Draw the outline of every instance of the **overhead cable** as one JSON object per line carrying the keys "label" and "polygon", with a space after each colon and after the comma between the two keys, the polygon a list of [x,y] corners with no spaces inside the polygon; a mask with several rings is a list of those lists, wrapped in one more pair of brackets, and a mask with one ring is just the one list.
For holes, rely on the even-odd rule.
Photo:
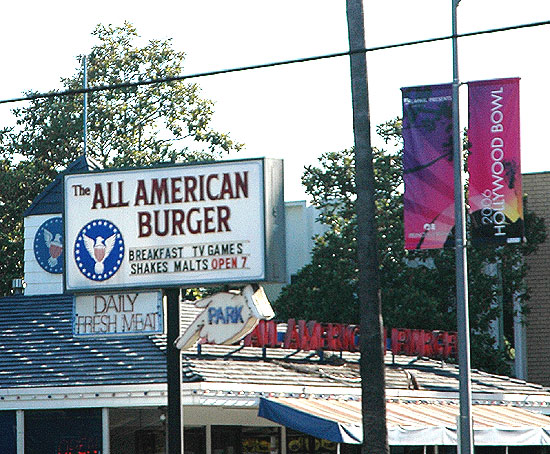
{"label": "overhead cable", "polygon": [[[268,68],[299,63],[303,63],[339,57],[348,56],[359,53],[365,53],[436,42],[452,39],[454,35],[449,35],[440,37],[372,47],[328,54],[300,58],[268,63],[225,69],[209,71],[178,76],[173,76],[155,79],[131,81],[71,90],[57,91],[53,91],[45,93],[33,93],[23,96],[15,98],[0,100],[0,104],[4,104],[25,101],[66,96],[72,96],[81,94],[137,87],[140,86],[167,83],[185,80],[231,73]],[[456,35],[457,38],[462,38],[501,32],[536,27],[546,25],[550,25],[550,20],[539,22],[491,29],[482,31],[470,32]]]}

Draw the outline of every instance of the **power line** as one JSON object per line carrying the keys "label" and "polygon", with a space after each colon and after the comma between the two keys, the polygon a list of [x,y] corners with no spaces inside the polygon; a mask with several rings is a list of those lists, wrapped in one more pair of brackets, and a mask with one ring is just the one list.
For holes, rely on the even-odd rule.
{"label": "power line", "polygon": [[[268,63],[226,69],[203,72],[185,75],[146,80],[140,80],[132,82],[124,82],[116,84],[106,85],[70,90],[59,91],[55,91],[44,93],[37,93],[15,98],[0,100],[0,104],[3,104],[66,96],[72,96],[80,94],[113,90],[180,81],[190,79],[268,68],[299,63],[303,63],[339,57],[348,56],[358,53],[365,53],[383,50],[387,50],[415,45],[437,42],[452,39],[454,35],[449,35],[440,37],[379,46],[355,50],[294,59]],[[460,34],[455,35],[458,38],[462,38],[541,26],[546,25],[550,25],[550,20],[545,21],[485,30]]]}

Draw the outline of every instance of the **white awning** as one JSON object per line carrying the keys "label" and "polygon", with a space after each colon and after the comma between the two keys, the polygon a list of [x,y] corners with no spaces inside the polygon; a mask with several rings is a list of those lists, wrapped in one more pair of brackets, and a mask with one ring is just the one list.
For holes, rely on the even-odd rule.
{"label": "white awning", "polygon": [[[260,398],[259,416],[308,434],[336,442],[351,443],[362,443],[361,401],[355,400],[289,398]],[[425,402],[405,403],[392,401],[387,403],[387,421],[389,445],[457,445],[456,421],[459,414],[459,405],[452,403],[437,403]],[[550,417],[516,407],[500,405],[472,405],[474,444],[478,446],[533,446],[550,445]]]}

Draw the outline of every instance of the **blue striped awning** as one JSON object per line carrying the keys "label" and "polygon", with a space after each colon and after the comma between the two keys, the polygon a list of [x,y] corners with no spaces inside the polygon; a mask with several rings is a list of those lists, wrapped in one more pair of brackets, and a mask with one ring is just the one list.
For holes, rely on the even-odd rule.
{"label": "blue striped awning", "polygon": [[[260,398],[259,416],[293,429],[319,438],[342,443],[360,444],[363,438],[362,427],[361,401],[353,399],[335,399],[279,397]],[[388,401],[386,405],[386,416],[389,444],[394,446],[457,445],[457,430],[456,423],[460,408],[456,403],[442,402],[408,402]],[[477,404],[472,406],[474,441],[475,446],[550,446],[550,416],[507,405],[483,405]]]}
{"label": "blue striped awning", "polygon": [[314,399],[284,398],[261,398],[259,406],[259,416],[293,429],[319,438],[341,443],[358,444],[362,442],[361,410],[361,401],[349,401]]}

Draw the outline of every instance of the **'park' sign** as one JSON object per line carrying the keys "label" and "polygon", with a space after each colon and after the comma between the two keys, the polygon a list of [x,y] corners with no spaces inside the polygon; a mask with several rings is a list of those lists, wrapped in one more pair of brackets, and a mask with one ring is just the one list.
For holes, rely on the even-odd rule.
{"label": "'park' sign", "polygon": [[274,317],[274,312],[261,286],[248,285],[239,292],[232,291],[228,292],[220,292],[194,302],[195,306],[204,309],[185,330],[175,343],[176,347],[183,350],[191,347],[197,342],[224,345],[230,345],[242,339],[256,327],[260,320],[268,320]]}
{"label": "'park' sign", "polygon": [[66,175],[64,180],[65,260],[65,289],[70,292],[128,289],[158,288],[219,283],[280,282],[285,279],[285,264],[284,201],[282,191],[282,160],[257,159],[238,161],[231,161]]}

